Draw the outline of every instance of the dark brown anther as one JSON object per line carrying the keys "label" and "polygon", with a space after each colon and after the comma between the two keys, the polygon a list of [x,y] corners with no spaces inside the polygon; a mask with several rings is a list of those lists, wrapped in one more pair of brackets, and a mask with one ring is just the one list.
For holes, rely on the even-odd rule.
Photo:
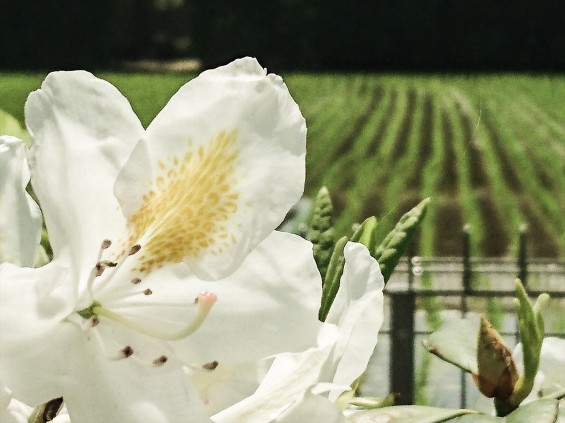
{"label": "dark brown anther", "polygon": [[207,370],[211,370],[209,371],[216,369],[219,364],[219,362],[215,360],[214,361],[207,363],[205,363],[202,367]]}
{"label": "dark brown anther", "polygon": [[112,243],[110,240],[106,239],[102,242],[101,247],[102,249],[106,249],[110,247]]}
{"label": "dark brown anther", "polygon": [[91,323],[92,327],[93,327],[97,326],[100,322],[99,316],[95,315],[91,317]]}
{"label": "dark brown anther", "polygon": [[156,366],[161,366],[167,362],[168,361],[168,357],[163,355],[153,361],[153,364]]}
{"label": "dark brown anther", "polygon": [[135,254],[140,251],[141,247],[139,244],[137,244],[133,246],[129,249],[128,255],[131,256]]}
{"label": "dark brown anther", "polygon": [[98,262],[95,267],[96,271],[96,275],[97,277],[101,276],[104,271],[106,267],[106,265],[102,262]]}
{"label": "dark brown anther", "polygon": [[139,278],[133,278],[132,280],[131,278],[131,283],[135,285],[139,284],[141,281],[141,279]]}
{"label": "dark brown anther", "polygon": [[145,289],[143,292],[144,295],[150,295],[152,294],[152,290],[148,288],[149,289]]}
{"label": "dark brown anther", "polygon": [[127,345],[120,351],[123,355],[124,358],[127,358],[131,356],[134,352],[133,348],[131,346]]}
{"label": "dark brown anther", "polygon": [[108,267],[115,267],[119,264],[117,262],[107,261],[103,261],[102,263]]}

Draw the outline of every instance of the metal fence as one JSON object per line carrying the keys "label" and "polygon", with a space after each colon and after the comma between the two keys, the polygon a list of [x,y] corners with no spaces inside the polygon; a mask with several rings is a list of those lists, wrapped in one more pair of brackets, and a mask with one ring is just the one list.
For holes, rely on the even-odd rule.
{"label": "metal fence", "polygon": [[[499,331],[511,348],[519,341],[519,337],[512,300],[515,296],[514,283],[516,277],[521,277],[531,298],[545,291],[552,297],[551,308],[544,315],[546,322],[546,335],[565,337],[565,260],[526,260],[525,254],[517,258],[499,259],[471,258],[442,258],[426,259],[418,257],[405,258],[400,262],[388,283],[385,292],[385,319],[374,358],[379,362],[375,364],[381,376],[381,380],[373,383],[379,392],[365,392],[371,394],[400,393],[398,404],[426,403],[437,406],[458,407],[473,406],[479,395],[470,376],[452,367],[443,368],[433,360],[439,360],[423,350],[421,342],[440,320],[469,316],[477,316],[482,313],[488,314],[497,321]],[[382,381],[382,373],[388,367],[389,381]]]}

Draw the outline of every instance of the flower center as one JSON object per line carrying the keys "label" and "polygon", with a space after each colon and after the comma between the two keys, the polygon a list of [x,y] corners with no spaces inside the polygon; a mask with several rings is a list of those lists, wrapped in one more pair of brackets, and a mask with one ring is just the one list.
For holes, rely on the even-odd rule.
{"label": "flower center", "polygon": [[[217,299],[216,294],[206,291],[200,292],[191,306],[196,308],[192,317],[178,330],[163,330],[149,327],[105,307],[94,296],[94,284],[104,275],[104,280],[102,284],[112,277],[128,258],[138,253],[142,249],[139,244],[132,246],[117,262],[102,260],[103,254],[111,245],[110,240],[103,240],[96,263],[91,272],[87,284],[87,289],[93,301],[89,306],[77,312],[81,317],[91,321],[92,327],[100,324],[100,317],[106,318],[128,329],[153,338],[170,341],[182,339],[194,333],[202,324]],[[153,293],[151,289],[147,288],[137,293],[147,296]],[[136,277],[128,282],[135,285],[141,284],[141,279]],[[105,273],[108,267],[111,274]],[[130,356],[125,353],[125,357]]]}
{"label": "flower center", "polygon": [[143,196],[139,209],[127,218],[129,231],[128,244],[142,242],[144,247],[136,271],[146,273],[167,263],[177,263],[189,258],[197,258],[204,249],[214,254],[219,254],[237,240],[229,222],[237,211],[240,195],[237,189],[238,180],[235,176],[235,167],[238,156],[236,131],[222,131],[213,138],[207,147],[192,148],[189,140],[189,150],[182,157],[172,156],[159,162],[160,173],[152,183],[152,189]]}

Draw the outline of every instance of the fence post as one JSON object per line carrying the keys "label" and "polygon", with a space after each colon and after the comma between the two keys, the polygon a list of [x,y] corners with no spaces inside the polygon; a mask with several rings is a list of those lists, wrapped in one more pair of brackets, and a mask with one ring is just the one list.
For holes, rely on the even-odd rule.
{"label": "fence post", "polygon": [[463,228],[463,272],[462,276],[463,292],[461,299],[461,310],[464,316],[468,312],[467,302],[467,296],[471,289],[471,279],[472,275],[471,264],[471,253],[470,230],[470,224],[465,224]]}
{"label": "fence post", "polygon": [[527,224],[521,224],[519,232],[519,240],[518,261],[517,263],[519,271],[518,277],[521,281],[524,287],[527,285],[527,278],[528,274],[527,263],[527,236],[528,228]]}
{"label": "fence post", "polygon": [[415,294],[410,288],[408,291],[400,292],[390,292],[391,306],[391,336],[390,359],[390,371],[391,391],[400,394],[396,404],[403,405],[414,404],[414,325],[415,303]]}

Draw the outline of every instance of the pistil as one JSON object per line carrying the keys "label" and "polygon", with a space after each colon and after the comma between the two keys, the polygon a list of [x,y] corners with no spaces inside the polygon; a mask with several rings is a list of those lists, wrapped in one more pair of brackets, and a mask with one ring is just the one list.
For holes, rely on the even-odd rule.
{"label": "pistil", "polygon": [[95,301],[87,308],[78,312],[80,316],[86,319],[90,319],[95,316],[100,316],[105,317],[119,324],[136,332],[155,338],[170,341],[179,340],[191,335],[202,325],[212,307],[215,303],[217,299],[216,294],[205,291],[199,294],[195,301],[197,307],[196,314],[190,322],[183,328],[174,332],[167,333],[149,328],[115,312],[104,307],[99,303]]}

